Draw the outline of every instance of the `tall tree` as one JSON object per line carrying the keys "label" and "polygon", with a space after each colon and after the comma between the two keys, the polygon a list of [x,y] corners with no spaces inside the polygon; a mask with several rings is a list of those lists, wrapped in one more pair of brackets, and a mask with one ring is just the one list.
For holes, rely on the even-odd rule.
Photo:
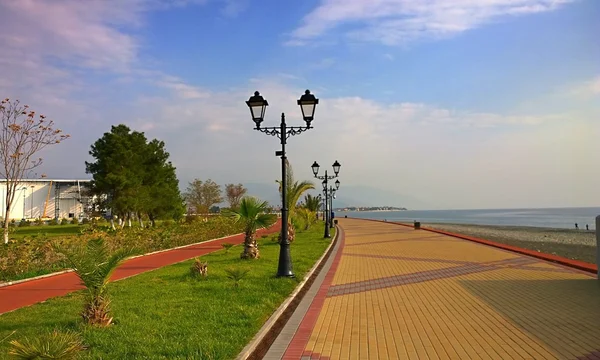
{"label": "tall tree", "polygon": [[37,114],[26,105],[22,105],[18,100],[12,101],[8,98],[0,101],[0,112],[2,124],[0,135],[0,159],[2,163],[0,169],[0,177],[6,178],[6,208],[3,233],[4,243],[8,243],[10,213],[20,181],[28,172],[42,164],[42,157],[35,158],[40,151],[49,145],[58,144],[71,136],[62,133],[61,129],[55,129],[53,121],[46,120],[46,116]]}
{"label": "tall tree", "polygon": [[221,189],[219,185],[210,179],[209,179],[204,182],[196,178],[194,181],[190,182],[184,194],[185,199],[189,207],[194,209],[197,214],[207,214],[211,207],[222,202],[223,201]]}
{"label": "tall tree", "polygon": [[[286,195],[286,205],[288,209],[288,239],[291,243],[295,238],[295,230],[292,221],[293,216],[295,216],[297,205],[301,196],[308,190],[314,189],[314,184],[309,181],[295,181],[293,171],[291,165],[286,158],[286,188],[287,186]],[[281,196],[282,184],[281,180],[275,180],[279,185],[279,191]]]}
{"label": "tall tree", "polygon": [[148,142],[143,132],[132,131],[125,125],[111,126],[111,132],[106,133],[91,146],[90,154],[95,158],[95,162],[86,162],[86,172],[92,174],[91,192],[102,199],[102,207],[123,219],[131,219],[131,214],[137,214],[140,219],[142,214],[146,214],[152,222],[158,217],[180,217],[183,212],[183,205],[174,168],[168,160],[169,155],[164,148],[164,142],[156,140]]}
{"label": "tall tree", "polygon": [[237,209],[239,205],[241,200],[247,192],[247,190],[241,183],[236,185],[232,184],[226,184],[225,189],[226,197],[228,202],[231,209]]}

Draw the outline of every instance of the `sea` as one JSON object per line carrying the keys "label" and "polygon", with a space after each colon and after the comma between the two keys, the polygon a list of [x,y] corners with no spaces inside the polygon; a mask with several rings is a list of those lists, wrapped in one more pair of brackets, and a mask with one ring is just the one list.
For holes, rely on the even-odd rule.
{"label": "sea", "polygon": [[441,223],[464,224],[521,226],[574,229],[577,223],[579,230],[585,230],[587,224],[590,230],[595,230],[595,218],[600,215],[600,207],[588,207],[584,208],[549,208],[527,209],[501,209],[479,210],[416,210],[394,211],[356,211],[348,212],[336,211],[334,216],[339,218],[344,216],[360,218],[405,222],[419,221],[424,224],[429,223]]}

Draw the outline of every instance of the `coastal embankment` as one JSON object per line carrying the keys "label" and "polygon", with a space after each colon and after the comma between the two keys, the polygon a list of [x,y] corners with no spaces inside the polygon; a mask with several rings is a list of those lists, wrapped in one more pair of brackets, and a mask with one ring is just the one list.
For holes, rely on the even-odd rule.
{"label": "coastal embankment", "polygon": [[475,225],[455,224],[427,223],[422,222],[422,226],[445,231],[476,237],[500,243],[519,247],[540,252],[561,256],[567,258],[586,262],[596,264],[596,240],[594,231],[530,227],[516,226]]}

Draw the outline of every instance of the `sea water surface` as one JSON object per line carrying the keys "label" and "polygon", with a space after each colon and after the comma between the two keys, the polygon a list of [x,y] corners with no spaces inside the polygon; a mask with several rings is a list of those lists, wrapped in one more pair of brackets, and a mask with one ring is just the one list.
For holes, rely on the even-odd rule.
{"label": "sea water surface", "polygon": [[395,211],[359,211],[347,212],[339,211],[335,212],[335,217],[349,217],[408,222],[419,221],[423,223],[444,223],[467,224],[492,225],[526,226],[550,228],[558,228],[575,229],[576,222],[580,230],[585,230],[588,224],[590,230],[595,230],[595,219],[600,213],[600,207],[590,207],[586,208],[557,208],[535,209],[504,209],[482,210],[417,210]]}

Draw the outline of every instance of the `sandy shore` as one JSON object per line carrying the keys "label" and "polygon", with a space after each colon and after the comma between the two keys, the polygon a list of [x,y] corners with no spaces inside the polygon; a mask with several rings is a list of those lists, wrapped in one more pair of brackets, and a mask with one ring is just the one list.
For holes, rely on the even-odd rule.
{"label": "sandy shore", "polygon": [[476,237],[501,243],[565,257],[570,259],[574,259],[596,264],[596,240],[594,231],[563,229],[540,228],[532,227],[507,226],[468,225],[458,224],[422,223],[422,226]]}

